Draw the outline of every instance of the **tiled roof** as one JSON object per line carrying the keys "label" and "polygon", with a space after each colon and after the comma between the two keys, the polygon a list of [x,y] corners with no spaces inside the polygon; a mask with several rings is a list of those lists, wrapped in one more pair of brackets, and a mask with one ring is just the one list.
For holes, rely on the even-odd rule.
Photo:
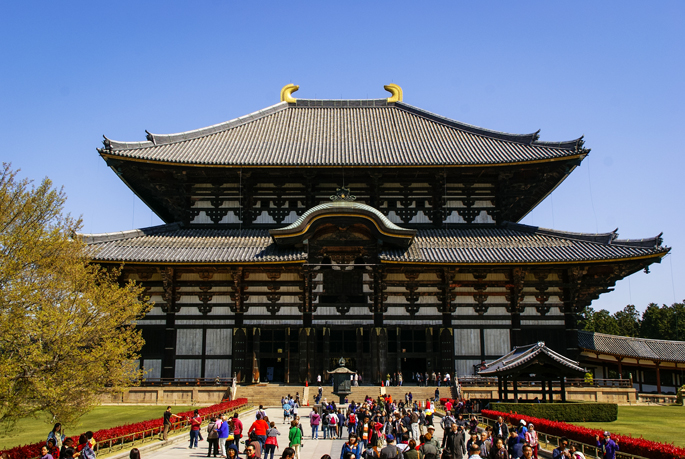
{"label": "tiled roof", "polygon": [[538,342],[538,343],[520,347],[516,347],[511,351],[493,362],[487,363],[485,369],[478,371],[479,375],[484,376],[494,375],[501,372],[506,372],[515,368],[525,366],[525,364],[531,361],[541,354],[546,355],[556,362],[572,370],[582,373],[586,372],[585,368],[580,367],[579,362],[570,359],[554,351],[546,346],[544,342]]}
{"label": "tiled roof", "polygon": [[83,235],[84,240],[93,249],[92,257],[99,261],[165,263],[184,263],[281,262],[306,260],[306,254],[298,249],[276,247],[267,230],[226,230],[204,229],[182,229],[177,223],[139,230],[93,235]]}
{"label": "tiled roof", "polygon": [[[637,241],[624,241],[613,239],[609,235],[592,235],[558,232],[517,224],[508,224],[504,227],[487,228],[418,230],[411,246],[407,249],[385,249],[380,256],[382,261],[442,263],[505,263],[586,261],[647,256],[663,256],[669,249],[660,246],[660,238]],[[183,229],[177,223],[146,229],[96,235],[83,235],[84,240],[95,250],[94,258],[100,261],[157,262],[195,263],[304,261],[307,254],[298,249],[277,247],[267,230],[203,229]]]}
{"label": "tiled roof", "polygon": [[580,349],[613,355],[620,356],[640,358],[671,362],[685,362],[685,342],[626,337],[586,331],[578,331],[578,345]]}
{"label": "tiled roof", "polygon": [[623,240],[615,239],[615,233],[595,234],[572,233],[545,229],[519,224],[507,223],[503,227],[481,228],[419,230],[409,248],[405,250],[387,250],[381,255],[382,260],[400,262],[454,263],[509,263],[586,261],[664,255],[669,249],[660,246],[661,242],[660,237],[642,240]]}
{"label": "tiled roof", "polygon": [[119,142],[105,138],[102,154],[118,157],[185,164],[239,166],[380,166],[384,165],[425,166],[498,164],[558,159],[585,154],[582,138],[567,142],[539,142],[537,133],[521,135],[509,134],[485,129],[448,119],[401,102],[389,103],[385,100],[310,100],[298,99],[296,104],[281,103],[237,119],[198,130],[168,135],[148,134],[145,142]]}

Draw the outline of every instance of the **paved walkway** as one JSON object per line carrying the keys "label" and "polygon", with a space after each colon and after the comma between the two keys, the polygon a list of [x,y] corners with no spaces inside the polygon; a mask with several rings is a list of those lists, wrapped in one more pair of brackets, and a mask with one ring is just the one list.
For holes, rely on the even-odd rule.
{"label": "paved walkway", "polygon": [[[320,432],[319,434],[320,440],[312,440],[311,435],[311,429],[309,423],[310,408],[300,408],[299,413],[304,433],[303,446],[301,450],[300,459],[319,459],[325,454],[329,454],[332,459],[338,459],[343,445],[347,438],[347,428],[344,429],[344,440],[323,440]],[[208,446],[206,440],[200,442],[200,447],[196,449],[189,449],[186,442],[178,443],[159,450],[142,455],[143,459],[178,459],[207,457]],[[276,426],[282,435],[278,436],[279,447],[274,455],[274,459],[280,458],[281,453],[288,445],[288,435],[289,425],[284,424],[282,410],[275,408],[266,409],[269,420],[276,422]],[[246,431],[254,420],[254,410],[245,417],[240,416]],[[442,439],[442,429],[436,421],[436,434],[438,438]],[[240,451],[244,451],[244,445],[240,444]]]}

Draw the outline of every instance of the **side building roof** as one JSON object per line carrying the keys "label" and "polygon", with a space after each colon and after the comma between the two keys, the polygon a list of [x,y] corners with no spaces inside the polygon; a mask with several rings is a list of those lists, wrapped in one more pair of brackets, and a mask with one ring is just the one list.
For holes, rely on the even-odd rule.
{"label": "side building roof", "polygon": [[582,158],[590,151],[583,148],[582,138],[566,142],[538,142],[538,132],[521,135],[493,131],[452,120],[401,102],[389,102],[385,99],[359,100],[316,100],[298,99],[295,103],[284,102],[227,122],[196,130],[167,135],[147,133],[147,140],[140,142],[120,142],[105,138],[103,148],[98,150],[103,157],[186,165],[235,167],[244,166],[325,167],[341,165],[350,166],[475,166],[560,160],[568,158]]}
{"label": "side building roof", "polygon": [[[661,246],[660,238],[638,241],[623,241],[606,237],[604,241],[600,240],[603,236],[556,232],[523,225],[512,225],[505,227],[487,228],[418,230],[408,249],[387,248],[379,254],[382,262],[453,264],[494,264],[586,262],[658,257],[665,255],[669,249]],[[303,249],[277,246],[268,230],[202,229],[183,229],[178,223],[139,230],[81,236],[91,248],[93,259],[102,262],[170,263],[264,263],[305,262],[307,254]]]}
{"label": "side building roof", "polygon": [[676,362],[680,363],[685,362],[685,342],[681,341],[657,340],[653,339],[637,338],[605,334],[586,331],[578,331],[578,345],[581,350],[606,354],[622,357],[642,358],[645,359],[669,362]]}

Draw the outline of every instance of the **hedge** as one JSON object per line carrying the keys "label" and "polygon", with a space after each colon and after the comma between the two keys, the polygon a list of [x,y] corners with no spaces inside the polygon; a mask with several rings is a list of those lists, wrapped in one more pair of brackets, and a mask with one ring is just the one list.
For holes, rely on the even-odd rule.
{"label": "hedge", "polygon": [[617,420],[618,412],[618,408],[617,404],[607,403],[584,403],[551,403],[547,404],[537,403],[494,403],[490,405],[491,409],[508,413],[517,413],[523,415],[555,421],[570,422],[612,422]]}

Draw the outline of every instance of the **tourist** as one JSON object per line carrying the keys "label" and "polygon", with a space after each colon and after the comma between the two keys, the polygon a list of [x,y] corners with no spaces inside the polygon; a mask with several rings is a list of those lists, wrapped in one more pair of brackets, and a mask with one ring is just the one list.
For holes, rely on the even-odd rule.
{"label": "tourist", "polygon": [[455,423],[451,424],[450,431],[449,435],[444,436],[448,439],[445,443],[445,448],[450,454],[453,459],[462,459],[467,452],[467,448],[465,442],[464,443],[463,429]]}
{"label": "tourist", "polygon": [[73,446],[74,442],[72,438],[65,438],[62,447],[60,451],[59,459],[71,459],[77,452]]}
{"label": "tourist", "polygon": [[532,459],[533,455],[533,450],[530,444],[524,444],[522,448],[522,459]]}
{"label": "tourist", "polygon": [[[263,419],[267,416],[266,412],[263,407],[264,406],[260,404],[255,416],[256,419],[259,419],[259,418]],[[260,417],[258,418],[257,418],[257,414]]]}
{"label": "tourist", "polygon": [[564,458],[569,457],[568,450],[569,440],[565,437],[561,437],[559,441],[559,446],[553,450],[552,455],[552,459],[560,459]]}
{"label": "tourist", "polygon": [[48,452],[52,455],[54,459],[58,459],[60,451],[60,447],[59,449],[55,444],[55,440],[56,439],[52,438],[47,441],[47,446]]}
{"label": "tourist", "polygon": [[178,416],[171,413],[171,406],[168,406],[163,416],[164,422],[163,420],[163,425],[162,440],[167,442],[168,438],[168,433],[171,427],[172,423],[172,419]]}
{"label": "tourist", "polygon": [[538,451],[539,447],[538,436],[533,423],[528,424],[528,431],[525,435],[525,441],[531,446],[533,458],[538,459]]}
{"label": "tourist", "polygon": [[130,452],[129,457],[129,459],[140,459],[140,453],[138,449],[137,448],[133,448]]}
{"label": "tourist", "polygon": [[480,452],[481,456],[485,457],[489,457],[492,451],[493,445],[488,431],[485,430],[481,432],[481,437],[480,446],[481,450]]}
{"label": "tourist", "polygon": [[329,430],[329,435],[330,439],[334,439],[337,435],[337,429],[338,419],[337,415],[334,410],[329,416],[329,423],[328,421],[330,432]]}
{"label": "tourist", "polygon": [[348,412],[349,414],[347,420],[348,438],[353,432],[356,436],[357,426],[357,417],[355,413],[355,405],[353,400],[352,402],[348,407]]}
{"label": "tourist", "polygon": [[50,453],[47,446],[43,446],[41,449],[41,455],[40,459],[54,459],[52,455]]}
{"label": "tourist", "polygon": [[256,420],[252,424],[248,431],[248,434],[254,432],[257,440],[260,444],[260,453],[264,446],[266,439],[267,431],[270,427],[268,423],[262,419],[262,416],[258,414]]}
{"label": "tourist", "polygon": [[245,449],[247,459],[260,459],[260,455],[257,454],[256,448],[254,444],[252,443],[248,443],[250,444],[246,445],[246,451]]}
{"label": "tourist", "polygon": [[262,448],[261,444],[257,438],[256,432],[252,432],[248,434],[248,440],[246,443],[246,448],[251,445],[254,449],[255,451],[255,458],[257,459],[261,459],[262,452]]}
{"label": "tourist", "polygon": [[481,455],[480,454],[480,449],[479,444],[476,443],[472,444],[469,450],[469,455],[468,459],[483,459]]}
{"label": "tourist", "polygon": [[291,411],[292,408],[288,400],[285,400],[282,406],[284,419],[283,420],[283,424],[286,424],[287,421],[290,421]]}
{"label": "tourist", "polygon": [[291,427],[289,431],[289,447],[295,451],[295,459],[300,459],[300,448],[302,436],[302,432],[298,425],[296,420],[291,422]]}
{"label": "tourist", "polygon": [[239,455],[238,446],[235,444],[230,444],[226,450],[228,459],[239,459]]}
{"label": "tourist", "polygon": [[403,455],[399,448],[394,444],[395,438],[391,433],[386,436],[386,441],[387,445],[381,449],[380,454],[380,459],[402,459]]}
{"label": "tourist", "polygon": [[216,417],[212,416],[209,423],[207,427],[207,433],[208,449],[207,458],[212,454],[212,450],[215,458],[219,453],[219,435],[218,431],[216,427]]}
{"label": "tourist", "polygon": [[[509,433],[507,424],[503,421],[503,417],[499,416],[495,424],[495,428],[493,429],[494,435],[497,438],[505,439],[509,437]],[[460,414],[458,422],[464,417]]]}
{"label": "tourist", "polygon": [[517,431],[512,427],[510,434],[507,444],[509,455],[512,459],[519,459],[522,455],[522,447],[525,442],[523,438],[519,436]]}
{"label": "tourist", "polygon": [[356,458],[361,458],[363,446],[357,441],[357,437],[355,433],[351,433],[348,438],[348,440],[343,446],[341,452],[341,459],[345,458],[344,457],[345,453],[349,452],[355,455]]}
{"label": "tourist", "polygon": [[[226,443],[230,434],[229,427],[228,419],[225,415],[221,417],[220,422],[218,421],[215,427],[217,431],[218,435],[218,441],[220,452],[222,457],[226,457]],[[234,436],[234,442],[235,440],[235,434]]]}
{"label": "tourist", "polygon": [[95,454],[87,438],[86,434],[81,434],[79,438],[78,450],[80,451],[80,457],[84,459],[95,459]]}
{"label": "tourist", "polygon": [[51,431],[48,435],[46,441],[50,441],[50,439],[55,440],[55,446],[61,449],[65,436],[62,431],[62,427],[61,423],[56,423]]}
{"label": "tourist", "polygon": [[269,459],[270,454],[270,459],[273,459],[275,451],[279,446],[278,445],[277,437],[280,433],[275,426],[275,422],[271,422],[270,427],[267,431],[267,438],[265,442],[264,459]]}
{"label": "tourist", "polygon": [[510,459],[503,439],[501,438],[497,438],[495,444],[495,449],[491,456],[494,459]]}
{"label": "tourist", "polygon": [[599,436],[595,436],[597,443],[597,447],[601,449],[603,459],[615,459],[616,453],[619,449],[618,441],[614,441],[614,440],[610,438],[610,434],[607,430],[604,433],[604,439],[600,440]]}
{"label": "tourist", "polygon": [[202,418],[200,417],[197,409],[193,412],[193,417],[189,419],[191,427],[190,434],[190,441],[189,448],[192,449],[193,447],[198,448],[198,441],[200,437],[200,430],[202,422]]}
{"label": "tourist", "polygon": [[403,453],[404,459],[422,459],[422,457],[417,448],[417,444],[415,440],[414,439],[410,439],[408,443],[408,447]]}
{"label": "tourist", "polygon": [[345,422],[345,417],[340,409],[338,409],[337,412],[337,416],[338,438],[342,438],[343,434],[343,430]]}
{"label": "tourist", "polygon": [[314,439],[318,440],[318,432],[319,426],[321,422],[321,416],[314,410],[313,409],[310,415],[310,424],[312,431],[312,439]]}
{"label": "tourist", "polygon": [[365,448],[369,448],[369,443],[370,437],[372,433],[372,428],[369,417],[365,416],[363,422],[359,425],[357,434]]}
{"label": "tourist", "polygon": [[242,433],[244,428],[242,422],[239,418],[238,412],[235,412],[232,419],[231,430],[233,433],[234,440],[233,441],[234,444],[239,445],[239,442],[242,437]]}
{"label": "tourist", "polygon": [[577,450],[577,445],[572,443],[569,447],[569,454],[571,458],[572,459],[586,459],[586,458],[583,453]]}
{"label": "tourist", "polygon": [[440,456],[440,451],[438,442],[431,436],[433,431],[429,430],[424,436],[424,440],[423,444],[419,447],[419,451],[424,459],[438,459]]}
{"label": "tourist", "polygon": [[526,421],[522,419],[520,421],[520,425],[518,429],[518,433],[520,437],[525,438],[525,432],[526,434],[528,430]]}
{"label": "tourist", "polygon": [[[281,459],[293,459],[295,455],[295,452],[293,448],[287,447],[289,448],[285,448],[282,454]],[[328,459],[332,459],[327,455],[323,455],[321,459],[327,458]]]}

